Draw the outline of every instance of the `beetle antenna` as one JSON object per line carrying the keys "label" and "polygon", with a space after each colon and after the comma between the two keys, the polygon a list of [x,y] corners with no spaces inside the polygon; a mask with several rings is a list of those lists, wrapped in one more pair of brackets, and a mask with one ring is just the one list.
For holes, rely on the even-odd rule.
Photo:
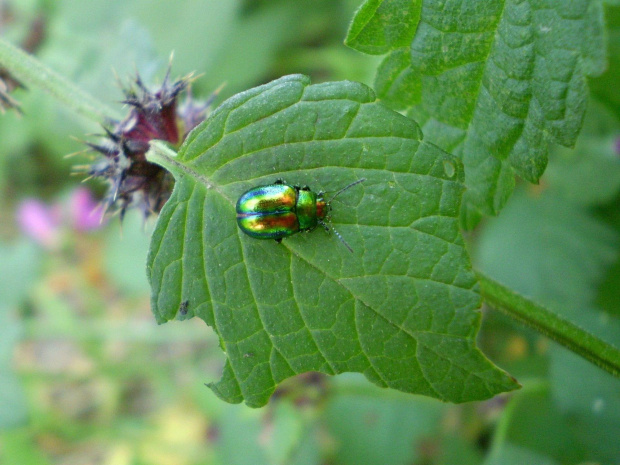
{"label": "beetle antenna", "polygon": [[332,201],[339,195],[343,192],[356,185],[366,180],[366,178],[362,178],[342,188],[335,193],[327,203],[329,203]]}
{"label": "beetle antenna", "polygon": [[[328,227],[326,223],[319,221],[319,222],[325,229],[328,233],[331,230],[338,238],[348,250],[352,253],[354,252],[352,248],[349,245],[344,239],[339,232],[332,227],[333,228]],[[363,181],[362,179],[361,181],[355,182],[357,183]]]}

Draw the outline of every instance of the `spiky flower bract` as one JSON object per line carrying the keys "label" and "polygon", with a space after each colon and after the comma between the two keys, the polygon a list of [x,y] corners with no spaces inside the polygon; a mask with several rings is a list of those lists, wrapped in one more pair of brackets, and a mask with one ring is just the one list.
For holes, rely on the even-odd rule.
{"label": "spiky flower bract", "polygon": [[[191,129],[204,120],[215,94],[205,102],[194,101],[191,95],[190,76],[170,82],[169,70],[161,85],[153,90],[149,90],[138,74],[130,87],[123,90],[125,97],[123,101],[130,109],[129,114],[121,121],[112,121],[104,128],[105,133],[99,143],[86,143],[92,149],[103,156],[86,168],[90,176],[105,179],[109,185],[108,191],[103,201],[104,212],[111,208],[119,211],[121,221],[127,210],[135,207],[142,211],[145,218],[159,212],[171,194],[174,183],[173,177],[163,168],[146,160],[146,154],[151,140],[162,140],[174,145],[180,144]],[[185,101],[180,105],[178,100],[181,93],[186,93]]]}

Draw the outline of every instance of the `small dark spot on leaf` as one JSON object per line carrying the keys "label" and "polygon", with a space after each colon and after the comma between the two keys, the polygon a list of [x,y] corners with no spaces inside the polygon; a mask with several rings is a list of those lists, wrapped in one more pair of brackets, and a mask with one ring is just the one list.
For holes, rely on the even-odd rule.
{"label": "small dark spot on leaf", "polygon": [[187,314],[189,305],[189,300],[186,300],[182,302],[181,303],[178,310],[179,314],[183,315],[183,316]]}

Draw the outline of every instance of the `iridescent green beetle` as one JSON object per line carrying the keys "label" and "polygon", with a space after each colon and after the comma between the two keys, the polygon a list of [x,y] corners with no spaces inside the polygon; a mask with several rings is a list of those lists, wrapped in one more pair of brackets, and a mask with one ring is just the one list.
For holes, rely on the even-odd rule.
{"label": "iridescent green beetle", "polygon": [[[236,205],[237,222],[239,227],[245,234],[258,239],[275,239],[278,243],[285,237],[301,232],[311,231],[321,224],[327,231],[331,230],[326,223],[327,216],[331,208],[331,203],[338,195],[351,187],[366,180],[361,179],[339,190],[329,201],[325,200],[323,192],[315,193],[309,187],[291,186],[279,180],[272,184],[252,188],[240,197]],[[350,247],[336,230],[333,231],[346,247],[352,252]]]}

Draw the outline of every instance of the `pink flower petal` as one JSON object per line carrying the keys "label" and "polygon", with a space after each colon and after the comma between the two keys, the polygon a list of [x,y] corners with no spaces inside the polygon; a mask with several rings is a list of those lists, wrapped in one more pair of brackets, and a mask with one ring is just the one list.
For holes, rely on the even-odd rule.
{"label": "pink flower petal", "polygon": [[102,224],[101,218],[102,212],[100,206],[93,197],[89,189],[82,187],[78,187],[73,193],[69,201],[70,215],[74,229],[81,232],[88,231],[100,228]]}
{"label": "pink flower petal", "polygon": [[53,209],[37,199],[32,198],[22,201],[17,210],[16,217],[19,226],[22,231],[38,243],[47,248],[54,248],[58,246],[60,241],[60,218],[54,213]]}

